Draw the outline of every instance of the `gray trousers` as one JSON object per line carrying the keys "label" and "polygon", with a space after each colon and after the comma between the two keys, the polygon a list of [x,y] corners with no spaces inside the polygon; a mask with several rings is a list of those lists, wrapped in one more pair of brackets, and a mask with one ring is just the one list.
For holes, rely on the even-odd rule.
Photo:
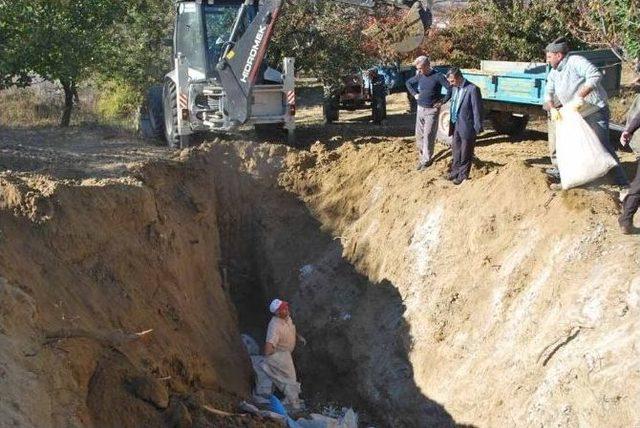
{"label": "gray trousers", "polygon": [[416,144],[419,151],[419,161],[423,166],[432,160],[437,130],[437,125],[440,108],[431,108],[419,106],[417,108],[415,132]]}
{"label": "gray trousers", "polygon": [[[589,125],[595,133],[603,146],[607,151],[616,161],[617,165],[614,169],[616,185],[628,185],[629,181],[624,170],[621,165],[615,149],[615,144],[610,141],[609,131],[610,111],[607,106],[583,118]],[[548,143],[551,162],[557,168],[556,151],[555,124],[549,120],[548,123]]]}

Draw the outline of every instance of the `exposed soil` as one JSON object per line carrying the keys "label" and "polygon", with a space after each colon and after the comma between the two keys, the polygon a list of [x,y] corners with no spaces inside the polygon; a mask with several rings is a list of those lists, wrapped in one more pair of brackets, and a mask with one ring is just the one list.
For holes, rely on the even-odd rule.
{"label": "exposed soil", "polygon": [[[547,165],[544,129],[530,131],[518,142],[489,131],[480,138],[472,179],[458,187],[441,178],[451,159],[446,147],[437,146],[438,161],[426,171],[416,172],[411,115],[403,115],[404,99],[397,95],[389,106],[390,118],[380,128],[367,123],[367,112],[346,113],[338,124],[322,128],[316,106],[301,107],[299,136],[306,149],[254,142],[251,133],[176,153],[104,129],[38,130],[2,129],[0,136],[4,173],[0,174],[0,418],[14,426],[154,426],[182,424],[200,426],[263,426],[265,421],[206,412],[204,405],[235,414],[236,404],[250,393],[251,373],[238,333],[245,331],[262,341],[268,301],[275,296],[291,300],[296,324],[309,343],[295,353],[305,398],[312,404],[325,403],[355,407],[363,422],[378,426],[528,425],[632,426],[640,422],[640,360],[638,353],[640,314],[640,254],[637,236],[620,236],[615,220],[618,210],[617,191],[604,180],[589,188],[551,193],[541,168]],[[632,155],[624,154],[625,166],[632,170]],[[140,338],[133,333],[154,329]]]}

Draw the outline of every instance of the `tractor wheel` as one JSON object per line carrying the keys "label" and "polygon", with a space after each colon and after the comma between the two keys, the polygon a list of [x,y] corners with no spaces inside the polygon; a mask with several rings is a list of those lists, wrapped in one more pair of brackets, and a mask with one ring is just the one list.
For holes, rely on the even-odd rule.
{"label": "tractor wheel", "polygon": [[175,149],[180,148],[180,137],[178,134],[178,112],[177,101],[176,86],[174,82],[170,80],[166,80],[163,90],[164,122],[164,128],[165,138],[168,146]]}
{"label": "tractor wheel", "polygon": [[452,138],[449,134],[450,118],[450,102],[449,102],[441,106],[439,115],[438,116],[437,131],[436,136],[437,140],[443,144],[448,147],[451,145]]}
{"label": "tractor wheel", "polygon": [[386,98],[384,95],[380,95],[373,98],[372,103],[372,120],[374,124],[381,124],[386,117]]}
{"label": "tractor wheel", "polygon": [[529,115],[516,115],[510,112],[494,111],[490,115],[491,122],[494,130],[502,134],[506,134],[510,136],[515,137],[522,135],[525,130],[529,120]]}
{"label": "tractor wheel", "polygon": [[324,120],[325,124],[329,124],[339,120],[339,107],[338,102],[334,97],[330,97],[323,100],[323,112]]}

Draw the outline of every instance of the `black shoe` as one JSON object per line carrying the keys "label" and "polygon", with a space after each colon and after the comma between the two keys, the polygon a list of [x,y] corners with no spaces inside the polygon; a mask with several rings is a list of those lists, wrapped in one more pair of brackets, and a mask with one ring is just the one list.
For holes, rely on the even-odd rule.
{"label": "black shoe", "polygon": [[452,180],[452,181],[454,185],[458,185],[462,183],[465,180],[457,177],[456,178]]}

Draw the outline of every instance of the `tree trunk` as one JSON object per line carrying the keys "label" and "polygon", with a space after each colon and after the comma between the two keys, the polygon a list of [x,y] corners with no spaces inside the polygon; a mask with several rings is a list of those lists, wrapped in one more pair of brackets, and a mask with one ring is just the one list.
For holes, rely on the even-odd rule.
{"label": "tree trunk", "polygon": [[61,120],[60,125],[62,127],[68,127],[70,123],[71,114],[73,107],[74,92],[76,94],[76,88],[74,80],[60,80],[63,87],[65,96],[65,103]]}

